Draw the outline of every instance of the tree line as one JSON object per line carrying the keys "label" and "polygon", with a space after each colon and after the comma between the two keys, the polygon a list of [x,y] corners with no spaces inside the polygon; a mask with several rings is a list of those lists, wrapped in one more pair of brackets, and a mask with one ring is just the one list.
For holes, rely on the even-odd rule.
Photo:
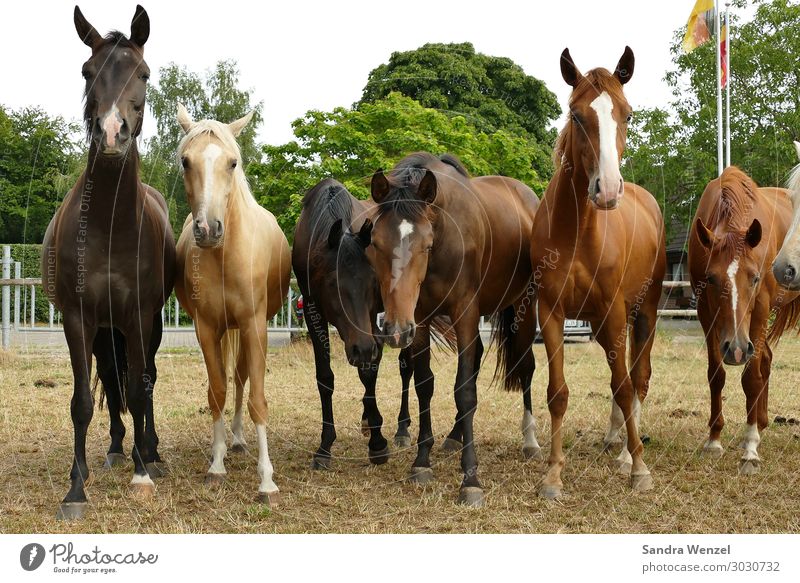
{"label": "tree line", "polygon": [[[323,177],[334,176],[358,197],[367,198],[370,175],[378,168],[388,169],[405,154],[417,150],[456,153],[472,174],[504,174],[521,180],[541,194],[553,172],[551,157],[556,131],[552,126],[562,112],[554,93],[510,59],[481,54],[469,43],[427,44],[416,50],[392,53],[388,61],[369,73],[359,102],[329,111],[312,110],[292,123],[294,139],[282,145],[259,144],[253,123],[240,139],[247,174],[257,201],[275,214],[287,235],[291,238],[304,192]],[[800,69],[796,66],[800,48],[800,7],[788,0],[758,0],[754,17],[746,22],[734,22],[731,30],[732,160],[762,185],[780,185],[795,162],[791,143],[800,133]],[[673,67],[664,76],[675,98],[664,107],[636,111],[630,128],[622,175],[652,191],[663,207],[669,230],[685,228],[705,184],[716,175],[716,116],[714,43],[707,43],[687,56],[680,51],[681,29],[672,42]],[[13,111],[0,105],[0,243],[40,243],[49,219],[85,164],[86,147],[81,128],[34,107]],[[235,61],[221,61],[202,74],[173,63],[159,70],[159,82],[148,88],[148,102],[156,122],[156,133],[142,148],[142,177],[167,197],[174,229],[178,233],[189,210],[175,153],[181,136],[175,117],[176,102],[183,103],[195,119],[234,120],[254,108],[258,123],[264,103],[255,102],[252,89],[241,88]],[[746,0],[733,2],[741,9]]]}

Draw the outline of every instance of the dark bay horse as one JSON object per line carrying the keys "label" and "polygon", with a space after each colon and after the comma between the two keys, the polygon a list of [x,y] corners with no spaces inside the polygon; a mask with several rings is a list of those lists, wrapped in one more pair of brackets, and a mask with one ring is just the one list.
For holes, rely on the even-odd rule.
{"label": "dark bay horse", "polygon": [[439,314],[450,317],[457,340],[458,368],[455,382],[456,422],[449,441],[463,443],[460,462],[464,473],[458,501],[475,507],[483,504],[483,494],[478,477],[472,420],[477,406],[476,381],[483,351],[479,330],[480,315],[497,315],[500,371],[507,388],[520,387],[526,400],[522,430],[533,436],[534,425],[529,403],[534,361],[531,347],[536,325],[526,325],[534,316],[529,295],[531,275],[529,235],[538,201],[532,190],[515,179],[493,176],[471,179],[462,164],[450,154],[439,158],[428,153],[414,153],[401,160],[388,176],[379,170],[372,178],[372,199],[378,203],[369,251],[377,275],[386,315],[383,330],[384,339],[394,348],[412,347],[415,387],[419,401],[420,421],[417,456],[412,467],[411,480],[423,484],[433,478],[429,455],[434,440],[431,427],[430,404],[435,382],[430,367],[430,321]]}
{"label": "dark bay horse", "polygon": [[130,39],[116,31],[103,38],[75,7],[74,20],[79,37],[93,51],[90,59],[84,63],[82,73],[86,81],[84,119],[90,140],[88,166],[54,215],[44,237],[42,274],[44,290],[51,302],[63,312],[64,333],[68,344],[74,380],[71,414],[74,427],[74,458],[71,473],[71,486],[57,514],[61,518],[81,518],[87,505],[85,486],[90,477],[85,452],[86,433],[93,414],[93,401],[90,386],[93,353],[96,359],[111,418],[111,442],[107,462],[109,466],[123,459],[122,444],[125,431],[119,414],[127,407],[133,418],[134,431],[132,492],[147,496],[155,490],[149,472],[158,473],[158,441],[153,418],[153,391],[156,380],[155,356],[162,336],[161,308],[173,289],[175,246],[163,196],[140,181],[136,139],[141,131],[149,69],[143,58],[143,47],[150,33],[147,13],[138,5],[132,21]]}
{"label": "dark bay horse", "polygon": [[[623,84],[631,80],[635,57],[628,46],[613,73],[599,67],[581,75],[566,49],[561,56],[562,77],[573,89],[570,97],[568,120],[559,137],[554,151],[556,171],[548,186],[534,222],[530,251],[537,278],[538,314],[549,362],[548,405],[550,410],[552,439],[548,470],[539,494],[547,498],[557,498],[562,492],[561,472],[565,462],[562,447],[562,427],[569,391],[564,375],[563,327],[565,318],[589,320],[611,368],[612,411],[606,442],[614,441],[624,423],[628,439],[618,460],[621,471],[630,474],[633,489],[642,491],[653,487],[649,471],[643,460],[638,428],[640,406],[647,393],[651,372],[650,357],[666,260],[663,220],[658,204],[651,194],[635,184],[623,182],[619,168],[624,148],[631,109],[623,93]],[[630,374],[625,358],[630,327]]]}
{"label": "dark bay horse", "polygon": [[[313,457],[312,466],[315,470],[330,468],[332,446],[336,437],[333,410],[334,375],[330,365],[330,344],[328,326],[333,323],[343,341],[348,362],[358,368],[359,377],[364,387],[362,428],[369,436],[369,460],[376,464],[386,463],[389,456],[388,443],[381,433],[383,422],[375,396],[378,371],[383,351],[376,318],[382,307],[376,276],[366,254],[371,239],[373,203],[354,198],[342,184],[332,179],[325,179],[309,190],[303,198],[303,209],[296,227],[292,255],[292,263],[304,301],[306,321],[314,350],[317,385],[321,400],[323,421],[320,446]],[[410,446],[408,393],[412,370],[409,350],[402,350],[399,359],[403,396],[395,443],[401,446]]]}
{"label": "dark bay horse", "polygon": [[[711,396],[709,436],[703,448],[705,453],[721,455],[723,451],[720,435],[723,428],[722,393],[726,378],[725,364],[744,367],[741,380],[746,399],[747,431],[742,445],[744,451],[739,463],[739,473],[745,475],[759,471],[760,460],[757,450],[761,433],[768,424],[768,390],[773,352],[771,347],[786,329],[794,326],[800,317],[800,293],[779,287],[771,267],[792,222],[792,207],[786,190],[778,188],[758,188],[752,179],[736,167],[728,167],[721,176],[708,184],[700,199],[688,247],[690,276],[697,300],[698,315],[706,337],[708,357],[708,379]],[[770,316],[774,313],[775,317],[772,327],[768,329]]]}

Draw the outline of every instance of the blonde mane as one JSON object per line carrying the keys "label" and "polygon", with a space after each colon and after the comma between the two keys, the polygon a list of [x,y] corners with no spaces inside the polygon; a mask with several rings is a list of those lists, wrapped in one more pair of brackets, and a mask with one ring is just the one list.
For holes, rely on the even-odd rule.
{"label": "blonde mane", "polygon": [[793,206],[796,211],[800,206],[800,163],[792,169],[792,170],[787,181],[787,188],[789,191]]}

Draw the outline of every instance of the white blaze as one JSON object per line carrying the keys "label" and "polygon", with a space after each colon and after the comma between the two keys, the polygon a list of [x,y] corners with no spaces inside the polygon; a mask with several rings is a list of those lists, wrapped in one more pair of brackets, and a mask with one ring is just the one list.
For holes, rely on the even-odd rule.
{"label": "white blaze", "polygon": [[[198,214],[205,215],[209,207],[213,197],[214,175],[214,166],[216,161],[222,153],[222,149],[217,145],[213,143],[209,143],[203,152],[203,157],[205,169],[204,180],[204,190],[200,209],[198,210]],[[206,220],[205,216],[201,217]]]}
{"label": "white blaze", "polygon": [[605,91],[591,102],[590,106],[596,113],[598,117],[600,150],[599,155],[599,173],[602,184],[604,177],[615,176],[615,184],[619,179],[619,162],[616,144],[617,124],[612,114],[613,108],[613,101]]}
{"label": "white blaze", "polygon": [[738,293],[735,277],[738,271],[739,261],[737,257],[729,266],[726,272],[731,285],[731,304],[734,322],[734,335],[738,329],[737,320],[737,315]]}
{"label": "white blaze", "polygon": [[103,131],[105,132],[106,146],[113,149],[115,140],[121,128],[122,124],[119,119],[119,110],[115,102],[104,118],[102,124]]}
{"label": "white blaze", "polygon": [[410,236],[414,231],[414,225],[404,218],[398,228],[400,237],[400,241],[398,245],[394,250],[392,262],[392,279],[389,292],[393,291],[402,276],[402,272],[409,262],[411,258],[410,245]]}

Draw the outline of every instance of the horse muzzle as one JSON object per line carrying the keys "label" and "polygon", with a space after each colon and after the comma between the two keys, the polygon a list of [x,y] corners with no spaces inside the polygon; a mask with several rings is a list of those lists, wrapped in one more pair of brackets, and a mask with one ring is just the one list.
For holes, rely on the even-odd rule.
{"label": "horse muzzle", "polygon": [[193,233],[196,244],[200,247],[216,247],[222,239],[224,234],[224,226],[222,222],[218,220],[208,221],[204,219],[196,219],[193,224]]}
{"label": "horse muzzle", "polygon": [[744,343],[737,340],[731,341],[722,341],[720,348],[724,363],[735,366],[740,366],[746,364],[753,355],[755,351],[753,343],[748,340]]}
{"label": "horse muzzle", "polygon": [[772,266],[772,272],[778,284],[783,287],[791,291],[796,291],[800,290],[800,277],[798,277],[798,270],[796,266],[784,260],[776,260]]}
{"label": "horse muzzle", "polygon": [[346,354],[348,362],[351,366],[358,367],[363,367],[376,361],[380,352],[380,348],[374,340],[371,339],[367,342],[361,342],[350,345],[346,345]]}
{"label": "horse muzzle", "polygon": [[384,322],[383,334],[385,341],[393,348],[403,349],[409,346],[412,342],[415,336],[416,326],[413,321],[401,326],[394,322]]}
{"label": "horse muzzle", "polygon": [[612,210],[618,207],[623,195],[624,189],[624,183],[621,178],[613,180],[604,179],[597,177],[590,181],[588,195],[589,199],[598,210]]}

